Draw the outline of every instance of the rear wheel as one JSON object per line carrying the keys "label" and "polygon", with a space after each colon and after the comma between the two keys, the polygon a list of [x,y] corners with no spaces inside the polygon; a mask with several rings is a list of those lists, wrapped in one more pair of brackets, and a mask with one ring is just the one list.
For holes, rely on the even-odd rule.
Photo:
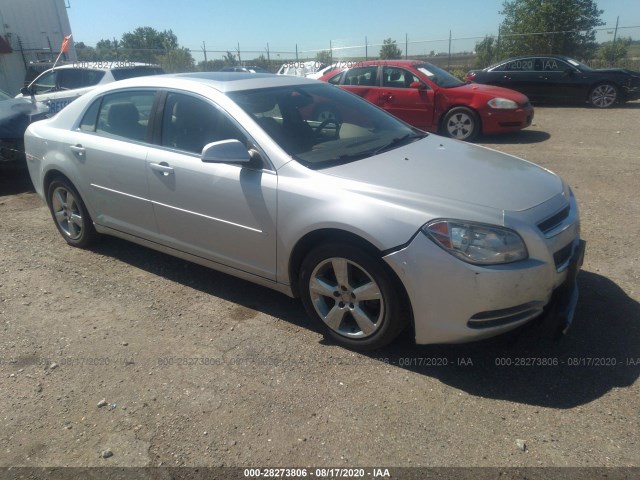
{"label": "rear wheel", "polygon": [[464,107],[457,107],[450,110],[446,115],[443,122],[443,133],[448,136],[460,140],[469,141],[476,137],[479,132],[480,126],[480,122],[477,114],[471,109]]}
{"label": "rear wheel", "polygon": [[591,91],[589,95],[589,101],[594,107],[601,108],[608,108],[614,105],[618,100],[618,90],[615,85],[608,83],[604,83],[595,86]]}
{"label": "rear wheel", "polygon": [[48,205],[57,228],[65,240],[72,246],[83,248],[88,246],[96,240],[98,235],[93,225],[92,221],[80,196],[71,183],[64,179],[56,179],[50,185],[48,189]]}
{"label": "rear wheel", "polygon": [[379,348],[393,341],[403,329],[407,322],[406,307],[403,303],[404,296],[400,292],[387,268],[379,259],[365,251],[351,245],[335,243],[318,247],[310,252],[303,262],[300,277],[300,290],[306,310],[313,317],[319,319],[327,334],[346,347],[364,350]]}

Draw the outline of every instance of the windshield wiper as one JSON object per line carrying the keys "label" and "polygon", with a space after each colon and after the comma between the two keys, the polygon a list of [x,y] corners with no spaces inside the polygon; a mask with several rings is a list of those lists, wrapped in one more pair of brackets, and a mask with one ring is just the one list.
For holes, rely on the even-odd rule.
{"label": "windshield wiper", "polygon": [[409,143],[408,140],[414,141],[420,139],[424,138],[427,134],[408,133],[408,134],[395,138],[389,143],[378,148],[373,151],[373,155],[381,153],[394,147],[398,146],[402,143]]}

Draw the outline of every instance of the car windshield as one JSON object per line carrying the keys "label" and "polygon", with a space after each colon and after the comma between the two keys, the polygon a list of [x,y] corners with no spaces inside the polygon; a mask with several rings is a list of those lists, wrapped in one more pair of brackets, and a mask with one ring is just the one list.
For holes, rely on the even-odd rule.
{"label": "car windshield", "polygon": [[441,87],[446,88],[455,88],[466,84],[448,72],[430,63],[423,63],[414,67],[429,78],[432,82]]}
{"label": "car windshield", "polygon": [[381,153],[422,138],[428,134],[409,126],[357,96],[330,85],[320,83],[231,92],[227,95],[251,116],[261,128],[291,156],[309,168],[317,169],[350,162]]}
{"label": "car windshield", "polygon": [[587,65],[576,60],[571,58],[567,58],[566,60],[568,63],[582,71],[592,71],[593,69]]}

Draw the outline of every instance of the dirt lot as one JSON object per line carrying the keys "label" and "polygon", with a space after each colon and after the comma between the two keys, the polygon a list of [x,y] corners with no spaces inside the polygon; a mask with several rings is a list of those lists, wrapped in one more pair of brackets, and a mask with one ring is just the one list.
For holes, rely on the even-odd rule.
{"label": "dirt lot", "polygon": [[[572,331],[560,342],[554,342],[543,325],[508,336],[471,345],[415,347],[407,335],[388,349],[364,356],[327,343],[297,302],[275,292],[109,237],[90,251],[69,248],[57,232],[44,204],[33,192],[24,170],[1,168],[0,181],[0,466],[502,466],[640,466],[640,305],[640,255],[637,245],[640,234],[640,102],[607,111],[579,108],[537,108],[533,127],[517,134],[481,139],[479,143],[529,159],[561,174],[572,185],[581,206],[583,236],[587,241],[587,257],[580,277],[581,299]],[[548,359],[557,366],[526,366],[531,359]],[[113,457],[101,458],[104,450],[112,450]]]}

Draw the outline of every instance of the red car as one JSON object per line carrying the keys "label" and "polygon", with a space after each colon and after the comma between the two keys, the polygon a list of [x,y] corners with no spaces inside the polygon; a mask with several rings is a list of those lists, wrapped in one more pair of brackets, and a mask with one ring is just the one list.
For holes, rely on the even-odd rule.
{"label": "red car", "polygon": [[[533,109],[527,97],[519,92],[499,87],[464,83],[444,70],[427,62],[408,60],[381,60],[377,61],[358,62],[349,68],[333,70],[319,79],[356,94],[412,125],[423,130],[439,133],[461,140],[472,140],[478,133],[489,134],[508,132],[525,128],[531,124],[534,114]],[[340,112],[317,111],[314,119],[321,121],[340,116]]]}

